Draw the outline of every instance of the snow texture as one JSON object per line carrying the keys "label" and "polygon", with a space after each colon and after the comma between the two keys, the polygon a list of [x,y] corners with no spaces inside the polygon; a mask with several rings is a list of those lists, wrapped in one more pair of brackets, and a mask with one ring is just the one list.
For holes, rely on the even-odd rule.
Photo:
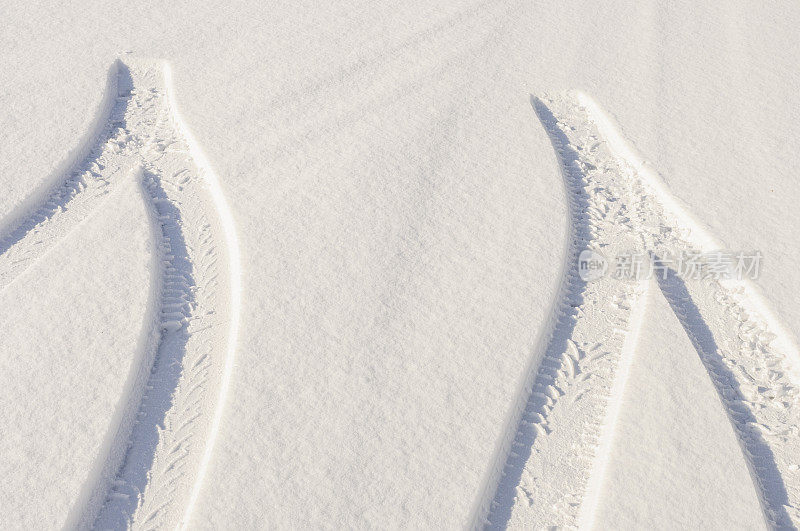
{"label": "snow texture", "polygon": [[[800,360],[797,347],[800,280],[798,157],[800,151],[798,3],[779,1],[762,4],[480,0],[438,2],[106,3],[48,6],[11,0],[0,6],[0,174],[0,460],[0,528],[295,528],[614,527],[792,528],[800,525]],[[760,277],[749,280],[688,279],[668,266],[668,253],[757,250],[765,257]],[[580,278],[577,259],[582,252],[643,252],[664,274],[657,280]]]}

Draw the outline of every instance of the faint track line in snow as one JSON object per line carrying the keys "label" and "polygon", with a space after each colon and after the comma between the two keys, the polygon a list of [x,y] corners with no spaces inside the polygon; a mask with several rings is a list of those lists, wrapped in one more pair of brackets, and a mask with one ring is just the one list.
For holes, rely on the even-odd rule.
{"label": "faint track line in snow", "polygon": [[[609,275],[590,282],[576,280],[578,248],[601,252],[610,259],[621,254],[647,253],[660,268],[662,255],[718,251],[722,247],[695,221],[661,183],[659,178],[624,140],[610,120],[587,95],[575,92],[547,99],[532,98],[533,105],[558,154],[567,185],[572,231],[558,317],[541,362],[530,373],[535,380],[522,393],[528,400],[512,429],[514,442],[507,447],[502,475],[487,487],[493,498],[483,495],[483,513],[476,514],[475,526],[504,527],[508,525],[591,527],[601,494],[605,463],[613,435],[614,407],[606,407],[621,396],[620,362],[635,341],[635,332],[621,346],[608,331],[611,327],[627,335],[638,319],[631,320],[630,307],[640,303],[641,287],[615,285]],[[757,490],[767,525],[776,528],[796,527],[800,519],[800,393],[797,344],[749,281],[732,279],[682,279],[670,271],[658,283],[703,361],[730,419]],[[584,363],[597,348],[605,352],[606,366]],[[576,373],[595,383],[584,388]],[[611,301],[622,301],[616,313]],[[569,406],[580,398],[581,408]],[[613,391],[607,389],[614,378]],[[596,344],[587,348],[592,337]]]}
{"label": "faint track line in snow", "polygon": [[148,202],[154,239],[158,242],[154,307],[145,324],[151,331],[131,374],[103,450],[68,518],[68,527],[122,528],[186,527],[201,487],[221,420],[225,397],[228,392],[238,329],[240,296],[240,261],[234,222],[217,177],[177,113],[168,65],[158,61],[129,60],[116,62],[111,72],[108,112],[84,155],[31,213],[12,224],[0,242],[0,291],[74,229],[132,175],[138,177],[143,198]]}
{"label": "faint track line in snow", "polygon": [[[510,8],[519,7],[516,1],[510,4],[493,0],[481,0],[468,8],[410,35],[407,39],[390,48],[358,58],[344,68],[322,78],[309,79],[298,87],[280,91],[269,103],[274,119],[280,126],[267,137],[266,147],[276,156],[292,153],[328,137],[345,124],[363,120],[371,114],[373,109],[418,93],[424,85],[433,83],[442,78],[475,75],[465,65],[478,56],[485,57],[486,65],[497,65],[490,59],[502,52],[497,45],[497,35],[504,31],[502,18]],[[426,60],[418,60],[408,63],[401,52],[410,50],[426,59],[436,57],[435,65]],[[325,106],[332,98],[340,103],[323,116],[315,111],[319,106]],[[405,79],[399,81],[393,73],[399,68],[405,72]],[[375,91],[376,86],[393,86],[391,91]],[[496,68],[490,68],[484,75],[500,75]],[[444,49],[446,61],[441,60]]]}

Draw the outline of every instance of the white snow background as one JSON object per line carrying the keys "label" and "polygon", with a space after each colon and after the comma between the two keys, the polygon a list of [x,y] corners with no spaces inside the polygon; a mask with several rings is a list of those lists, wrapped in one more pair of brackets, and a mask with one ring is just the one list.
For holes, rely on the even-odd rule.
{"label": "white snow background", "polygon": [[[80,2],[48,5],[9,0],[0,3],[0,224],[27,208],[30,192],[60,178],[71,154],[97,117],[111,64],[120,56],[167,60],[181,114],[220,180],[236,224],[241,251],[242,315],[232,379],[213,456],[189,525],[195,528],[311,527],[450,528],[471,525],[524,379],[555,304],[566,246],[568,211],[559,160],[531,104],[530,96],[579,88],[600,104],[691,213],[731,250],[761,250],[765,260],[757,286],[791,333],[798,336],[800,277],[800,190],[799,5],[792,2],[540,2],[514,0],[426,2]],[[0,527],[59,527],[66,524],[112,417],[131,350],[143,325],[149,259],[148,234],[142,207],[128,200],[112,212],[97,214],[82,234],[75,232],[0,297],[0,472]],[[683,370],[665,370],[647,405],[665,409],[662,416],[648,410],[633,418],[625,406],[644,408],[627,387],[596,523],[607,527],[747,527],[764,525],[734,436],[700,363],[675,360]],[[662,303],[651,301],[630,378],[657,378],[647,353],[697,357],[677,321],[647,330],[649,319],[674,319]],[[649,463],[684,483],[649,488],[642,467]]]}

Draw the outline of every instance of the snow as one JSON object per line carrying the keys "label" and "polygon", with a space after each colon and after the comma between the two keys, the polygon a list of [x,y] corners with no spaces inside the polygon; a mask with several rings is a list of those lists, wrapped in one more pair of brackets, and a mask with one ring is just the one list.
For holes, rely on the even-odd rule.
{"label": "snow", "polygon": [[652,285],[646,311],[648,318],[639,334],[637,349],[620,402],[620,413],[601,491],[605,493],[599,504],[594,523],[597,528],[633,529],[638,528],[661,529],[694,527],[728,529],[765,529],[756,492],[747,473],[747,468],[725,411],[692,345],[665,299]]}
{"label": "snow", "polygon": [[[455,0],[448,2],[111,3],[85,2],[65,8],[7,1],[0,9],[6,27],[0,34],[0,279],[0,413],[10,426],[0,438],[0,469],[5,476],[0,510],[3,527],[56,527],[90,519],[102,506],[133,518],[122,493],[140,484],[115,461],[126,440],[143,441],[137,429],[113,442],[108,430],[127,432],[117,411],[148,412],[147,431],[166,423],[156,448],[136,443],[137,456],[177,494],[170,498],[146,491],[137,517],[200,528],[277,527],[462,527],[479,523],[490,511],[543,362],[549,354],[568,385],[590,369],[599,377],[587,407],[559,405],[546,417],[551,433],[526,449],[555,457],[519,463],[515,474],[544,468],[579,497],[552,518],[577,518],[587,484],[598,527],[639,527],[757,525],[770,509],[797,525],[797,404],[794,349],[800,318],[796,204],[800,119],[797,102],[798,6],[788,2],[711,4],[571,1],[563,3]],[[624,389],[619,393],[617,354],[590,366],[582,342],[606,341],[590,313],[572,329],[557,326],[565,294],[585,295],[586,309],[607,308],[603,284],[567,287],[576,227],[579,216],[549,129],[530,101],[549,94],[573,144],[588,150],[587,135],[598,133],[601,158],[575,160],[606,165],[633,183],[657,180],[660,190],[625,197],[625,205],[646,204],[657,227],[694,233],[683,244],[702,248],[701,231],[728,250],[760,250],[765,256],[762,276],[744,286],[669,284],[618,293],[619,338],[606,344],[617,353],[630,336],[629,315],[647,300]],[[202,256],[217,265],[195,285],[198,303],[158,337],[187,334],[183,372],[199,363],[207,377],[179,381],[172,396],[142,402],[125,384],[148,363],[138,343],[164,301],[150,301],[169,265],[153,263],[165,225],[149,219],[161,194],[128,176],[128,162],[155,168],[155,183],[181,168],[193,176],[186,189],[164,189],[164,198],[187,221],[173,224],[193,244],[175,258],[197,272]],[[166,82],[157,66],[142,67],[133,88],[155,89],[155,101],[126,125],[130,138],[117,137],[121,151],[95,170],[112,189],[90,188],[13,247],[5,245],[16,220],[28,220],[98,137],[117,58],[133,69],[166,60],[172,73]],[[516,488],[560,494],[560,483],[532,475],[527,483],[508,482],[510,522],[545,525]],[[600,431],[573,465],[560,433],[583,432],[584,422]],[[581,90],[609,120],[629,151],[567,95]],[[192,442],[181,446],[178,427],[186,418],[174,404],[195,404],[200,415],[184,429]],[[183,479],[169,480],[167,446],[185,454]],[[774,454],[765,476],[745,456]],[[736,408],[772,435],[753,436]],[[750,396],[743,373],[770,388]],[[620,487],[628,484],[652,490],[645,498]],[[664,423],[669,414],[691,426],[681,430]],[[732,360],[734,368],[715,379],[708,375]],[[606,241],[619,246],[628,240],[610,230]],[[213,323],[208,341],[196,316]],[[726,385],[742,389],[743,398],[725,396]],[[576,179],[601,179],[584,166]],[[672,313],[660,300],[663,291],[672,295]],[[653,249],[677,239],[650,240]]]}
{"label": "snow", "polygon": [[5,325],[0,350],[0,403],[4,416],[4,435],[0,440],[2,483],[3,525],[12,528],[58,528],[65,525],[75,505],[89,495],[85,485],[91,484],[112,443],[129,399],[135,398],[136,383],[152,316],[151,275],[154,250],[144,202],[130,181],[84,222],[0,293],[0,317]]}

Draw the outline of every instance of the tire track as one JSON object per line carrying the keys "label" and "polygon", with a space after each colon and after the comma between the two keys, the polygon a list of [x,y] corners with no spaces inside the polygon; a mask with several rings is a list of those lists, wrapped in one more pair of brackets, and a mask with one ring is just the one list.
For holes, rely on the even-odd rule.
{"label": "tire track", "polygon": [[[620,275],[609,274],[587,283],[576,278],[580,250],[603,252],[607,258],[635,254],[650,256],[643,267],[653,267],[661,289],[693,343],[716,388],[738,438],[762,506],[766,523],[773,528],[795,528],[800,520],[800,387],[797,382],[799,354],[793,339],[749,281],[708,276],[682,278],[663,261],[665,256],[709,254],[722,247],[691,217],[622,137],[611,121],[588,96],[577,92],[531,101],[559,157],[568,191],[572,230],[567,269],[555,326],[543,357],[523,395],[527,401],[513,430],[513,441],[504,458],[504,470],[484,505],[488,518],[475,524],[491,527],[530,526],[591,527],[599,499],[614,421],[613,406],[608,414],[608,403],[618,400],[624,383],[618,379],[614,392],[609,390],[616,373],[625,374],[625,355],[635,338],[617,339],[608,330],[619,330],[624,337],[637,326],[631,323],[631,307],[641,303],[641,284],[621,283]],[[605,352],[605,365],[589,363],[595,350]]]}
{"label": "tire track", "polygon": [[736,434],[760,501],[767,525],[777,529],[797,528],[800,523],[800,404],[800,352],[793,337],[749,280],[705,274],[703,279],[692,275],[679,276],[662,258],[682,254],[708,256],[724,251],[723,246],[705,230],[667,190],[660,178],[624,140],[611,120],[590,97],[575,92],[576,109],[608,142],[621,173],[633,182],[638,200],[637,214],[642,238],[661,273],[657,277],[661,289],[690,338],[716,389]]}
{"label": "tire track", "polygon": [[[724,405],[729,419],[734,428],[758,494],[766,522],[771,528],[786,529],[795,527],[800,520],[796,505],[798,498],[797,466],[800,461],[800,436],[797,407],[797,387],[785,381],[780,370],[781,362],[760,338],[764,331],[751,330],[748,322],[736,316],[742,315],[740,308],[726,300],[724,293],[713,289],[713,284],[689,287],[692,283],[681,279],[674,270],[669,269],[666,278],[659,277],[659,285],[697,351]],[[709,323],[714,323],[716,333],[711,330]],[[748,335],[741,335],[746,327]]]}
{"label": "tire track", "polygon": [[37,192],[46,198],[29,213],[12,223],[0,238],[0,292],[57,242],[64,238],[84,219],[115,191],[120,183],[137,168],[136,155],[151,141],[148,135],[136,135],[132,131],[151,131],[159,112],[159,101],[152,93],[132,91],[132,81],[128,71],[119,61],[110,68],[108,88],[110,102],[102,111],[104,115],[97,119],[104,124],[99,127],[91,145],[71,166],[65,178],[53,185],[49,191]]}
{"label": "tire track", "polygon": [[612,203],[611,198],[628,196],[630,190],[626,182],[609,182],[600,174],[589,172],[584,159],[561,129],[553,113],[543,100],[532,98],[532,105],[548,134],[559,161],[566,187],[570,216],[570,240],[554,325],[542,358],[529,377],[532,383],[526,386],[522,394],[524,402],[512,425],[513,434],[506,449],[501,472],[489,489],[491,499],[484,503],[485,518],[477,524],[493,528],[533,522],[541,525],[574,526],[576,522],[597,449],[600,445],[607,420],[608,405],[622,386],[615,384],[622,360],[632,354],[630,331],[639,325],[632,317],[633,308],[646,292],[646,285],[638,281],[605,277],[587,282],[578,272],[579,257],[587,253],[621,252],[642,247],[634,237],[635,231],[625,202]]}
{"label": "tire track", "polygon": [[135,88],[157,95],[164,111],[154,125],[151,143],[141,153],[144,189],[153,206],[155,225],[160,235],[164,269],[157,326],[159,337],[158,346],[142,400],[138,405],[137,419],[127,443],[128,450],[93,526],[101,528],[127,526],[140,529],[186,526],[197,497],[218,428],[229,379],[238,323],[238,256],[232,222],[215,176],[177,114],[170,87],[170,74],[166,65],[154,62],[134,62],[130,67]]}
{"label": "tire track", "polygon": [[90,214],[132,175],[138,178],[143,198],[149,203],[150,223],[157,245],[159,279],[154,287],[156,306],[145,321],[152,320],[149,344],[140,355],[141,364],[132,376],[129,393],[119,399],[125,403],[119,425],[109,427],[112,438],[107,454],[97,456],[96,466],[68,518],[68,528],[145,528],[186,526],[198,496],[219,426],[229,384],[238,328],[240,291],[238,246],[232,217],[216,176],[176,111],[169,67],[163,62],[129,59],[114,64],[109,85],[116,95],[94,145],[40,205],[10,229],[0,243],[0,291],[14,280]]}

